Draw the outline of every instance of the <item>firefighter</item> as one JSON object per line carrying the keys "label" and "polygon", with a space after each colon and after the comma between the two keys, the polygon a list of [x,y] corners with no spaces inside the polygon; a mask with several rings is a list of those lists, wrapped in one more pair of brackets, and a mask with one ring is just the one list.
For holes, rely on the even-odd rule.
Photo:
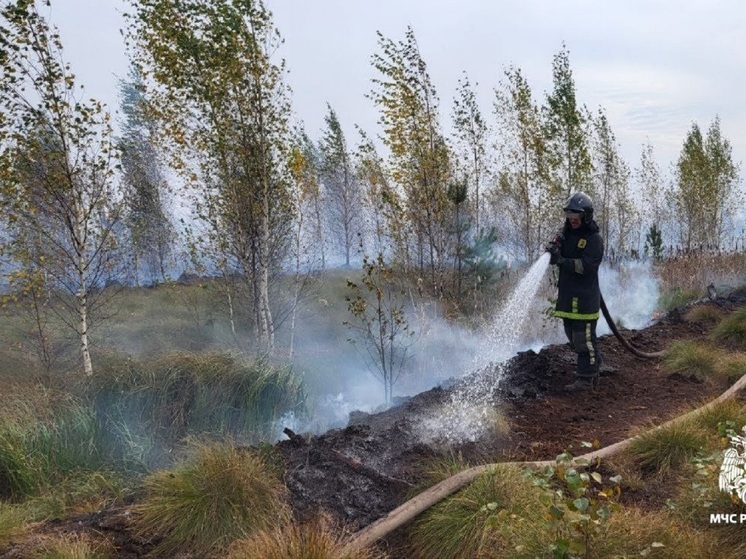
{"label": "firefighter", "polygon": [[562,229],[546,247],[550,254],[550,264],[559,266],[558,297],[554,315],[562,319],[566,336],[577,354],[576,380],[565,386],[566,391],[576,392],[592,388],[598,379],[601,359],[598,349],[596,330],[600,306],[600,291],[598,277],[598,270],[604,255],[604,247],[598,226],[593,218],[593,204],[591,198],[583,192],[576,192],[568,200],[564,208],[565,223]]}

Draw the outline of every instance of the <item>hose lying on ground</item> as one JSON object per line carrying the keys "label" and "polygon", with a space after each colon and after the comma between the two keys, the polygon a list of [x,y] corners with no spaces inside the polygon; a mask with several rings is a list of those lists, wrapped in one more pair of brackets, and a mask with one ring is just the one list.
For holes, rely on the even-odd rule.
{"label": "hose lying on ground", "polygon": [[[520,466],[543,467],[556,464],[554,460],[547,461],[494,463],[472,467],[444,480],[401,505],[383,517],[361,530],[353,534],[342,555],[354,556],[355,551],[366,547],[407,523],[426,510],[470,483],[491,469],[505,465]],[[664,423],[652,430],[664,429],[684,421],[712,407],[718,403],[733,397],[746,387],[746,375],[744,375],[726,391],[717,398],[701,407]],[[574,458],[572,462],[574,467],[583,467],[616,454],[628,447],[631,442],[641,435],[637,435],[603,448]]]}
{"label": "hose lying on ground", "polygon": [[603,298],[601,295],[600,304],[603,315],[612,332],[619,340],[626,349],[638,357],[649,359],[654,359],[663,357],[664,352],[660,351],[651,353],[644,352],[636,348],[627,340],[620,333],[611,317],[607,307]]}

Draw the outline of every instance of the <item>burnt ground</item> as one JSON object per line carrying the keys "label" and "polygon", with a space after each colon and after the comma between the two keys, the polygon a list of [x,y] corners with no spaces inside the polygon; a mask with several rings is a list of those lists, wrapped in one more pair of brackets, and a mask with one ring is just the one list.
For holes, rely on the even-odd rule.
{"label": "burnt ground", "polygon": [[[275,445],[286,465],[285,479],[297,519],[304,520],[323,510],[350,530],[363,528],[405,501],[422,477],[422,466],[435,457],[458,454],[472,464],[512,460],[549,460],[566,450],[577,455],[587,451],[580,443],[597,441],[600,448],[627,438],[636,427],[659,424],[718,395],[726,388],[685,376],[667,373],[658,360],[646,360],[633,356],[611,334],[598,340],[605,364],[614,370],[601,378],[600,386],[591,393],[567,394],[562,387],[573,380],[575,353],[566,345],[547,346],[537,353],[527,350],[510,360],[499,383],[494,370],[481,373],[493,376],[496,387],[490,401],[506,418],[510,429],[489,430],[474,440],[457,442],[432,439],[425,443],[418,435],[424,417],[431,415],[450,401],[453,387],[438,387],[415,396],[386,411],[378,414],[352,413],[348,427],[313,436],[287,432],[288,439]],[[40,526],[40,533],[82,531],[109,538],[119,551],[117,557],[142,557],[149,546],[129,536],[129,515],[126,504],[110,509]],[[645,353],[661,350],[677,340],[704,338],[710,329],[706,324],[685,319],[687,308],[673,311],[643,330],[622,330],[624,337]],[[746,291],[739,291],[699,305],[713,305],[726,314],[746,303]],[[0,552],[0,557],[23,557],[24,543]],[[458,382],[471,382],[468,377]]]}

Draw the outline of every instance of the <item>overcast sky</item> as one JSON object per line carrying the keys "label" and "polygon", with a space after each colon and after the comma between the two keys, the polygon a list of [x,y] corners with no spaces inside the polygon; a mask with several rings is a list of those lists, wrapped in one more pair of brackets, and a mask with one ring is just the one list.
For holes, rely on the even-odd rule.
{"label": "overcast sky", "polygon": [[[313,139],[319,138],[328,101],[337,112],[352,148],[357,139],[353,125],[361,125],[371,136],[378,133],[376,109],[367,97],[375,72],[369,61],[378,48],[376,30],[396,41],[403,39],[407,26],[411,25],[439,96],[442,122],[448,125],[457,81],[464,71],[477,86],[483,115],[491,114],[493,92],[508,65],[521,67],[540,105],[552,86],[552,58],[566,43],[579,101],[593,111],[603,106],[629,166],[636,168],[643,143],[651,142],[664,172],[678,156],[686,134],[695,120],[705,132],[716,115],[720,115],[722,132],[731,141],[736,162],[746,160],[746,3],[739,0],[608,0],[267,0],[276,25],[286,42],[278,54],[287,61],[294,110]],[[117,109],[117,80],[128,72],[122,37],[124,3],[119,0],[53,0],[51,20],[60,28],[66,56],[86,92]]]}

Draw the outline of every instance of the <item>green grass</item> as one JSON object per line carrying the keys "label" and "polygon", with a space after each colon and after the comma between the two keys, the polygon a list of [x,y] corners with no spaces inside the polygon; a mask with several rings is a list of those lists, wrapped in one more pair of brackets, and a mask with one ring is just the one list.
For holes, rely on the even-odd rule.
{"label": "green grass", "polygon": [[169,470],[159,471],[148,476],[145,481],[146,496],[135,508],[135,528],[141,536],[156,536],[159,542],[153,553],[157,556],[169,556],[177,552],[186,552],[199,556],[218,553],[225,550],[236,540],[261,530],[266,530],[289,521],[289,508],[286,502],[286,490],[276,470],[259,456],[248,450],[236,447],[228,443],[196,443],[191,458]]}
{"label": "green grass", "polygon": [[410,536],[413,557],[425,559],[448,559],[483,557],[510,557],[516,546],[521,546],[526,556],[540,555],[549,549],[549,537],[543,515],[546,510],[533,483],[516,468],[501,467],[478,478],[471,484],[454,495],[425,512],[415,523]]}
{"label": "green grass", "polygon": [[110,451],[121,461],[130,461],[131,468],[163,466],[165,457],[187,436],[211,434],[220,437],[229,436],[246,444],[256,444],[265,440],[273,440],[277,435],[277,422],[284,414],[291,413],[303,416],[306,397],[302,380],[288,367],[271,366],[267,361],[249,361],[240,356],[224,353],[183,353],[168,355],[145,363],[117,355],[110,355],[101,361],[100,372],[92,378],[86,388],[87,396],[94,404],[102,429],[109,435]]}
{"label": "green grass", "polygon": [[678,287],[674,287],[664,293],[659,297],[658,308],[663,311],[667,312],[686,305],[700,298],[701,294],[696,289],[687,289]]}
{"label": "green grass", "polygon": [[99,433],[92,412],[78,401],[71,400],[58,408],[50,417],[29,421],[27,417],[19,420],[7,417],[0,419],[0,496],[17,502],[38,494],[45,488],[58,482],[69,474],[80,470],[94,471],[105,467],[105,461],[99,450]]}
{"label": "green grass", "polygon": [[707,432],[693,421],[685,421],[663,428],[657,428],[643,432],[631,441],[625,452],[631,455],[634,459],[636,464],[646,473],[654,473],[658,476],[662,476],[679,469],[708,444]]}
{"label": "green grass", "polygon": [[713,331],[711,335],[712,339],[719,343],[726,344],[731,348],[742,350],[746,350],[746,307],[742,307],[723,320]]}
{"label": "green grass", "polygon": [[717,374],[717,359],[718,351],[710,343],[695,341],[676,341],[665,351],[664,362],[667,370],[672,372],[694,377],[702,380],[711,379]]}

